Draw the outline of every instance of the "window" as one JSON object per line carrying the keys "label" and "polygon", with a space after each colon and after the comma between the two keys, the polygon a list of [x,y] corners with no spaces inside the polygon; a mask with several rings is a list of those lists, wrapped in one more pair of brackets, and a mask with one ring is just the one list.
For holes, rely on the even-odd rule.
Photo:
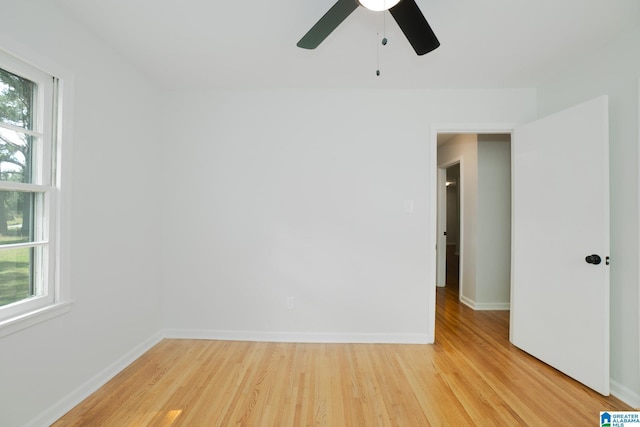
{"label": "window", "polygon": [[37,313],[60,302],[60,296],[56,285],[57,247],[56,237],[57,226],[56,222],[58,189],[56,149],[57,131],[57,79],[0,51],[0,326],[5,326],[33,313]]}

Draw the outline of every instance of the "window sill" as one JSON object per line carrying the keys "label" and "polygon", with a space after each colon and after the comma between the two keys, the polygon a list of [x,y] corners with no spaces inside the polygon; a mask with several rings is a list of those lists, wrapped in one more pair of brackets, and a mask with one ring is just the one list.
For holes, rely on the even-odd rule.
{"label": "window sill", "polygon": [[72,306],[72,302],[61,302],[28,313],[5,320],[0,322],[0,338],[14,333],[37,324],[69,312]]}

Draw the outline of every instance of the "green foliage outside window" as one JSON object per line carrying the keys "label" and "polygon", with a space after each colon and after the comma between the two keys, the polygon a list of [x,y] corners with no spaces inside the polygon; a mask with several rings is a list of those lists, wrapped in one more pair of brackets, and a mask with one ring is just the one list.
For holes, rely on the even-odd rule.
{"label": "green foliage outside window", "polygon": [[[33,109],[37,86],[34,82],[16,75],[0,68],[0,123],[7,126],[0,126],[0,181],[31,183],[31,164],[34,136],[20,130],[32,131],[35,117]],[[33,192],[0,191],[0,246],[22,243],[30,241],[33,227],[32,222]],[[22,300],[32,295],[31,261],[33,254],[33,248],[0,249],[0,306]]]}

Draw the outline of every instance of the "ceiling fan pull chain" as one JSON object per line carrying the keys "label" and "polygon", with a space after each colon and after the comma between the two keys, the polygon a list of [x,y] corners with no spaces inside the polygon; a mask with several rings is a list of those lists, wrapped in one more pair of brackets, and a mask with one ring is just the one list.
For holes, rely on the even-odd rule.
{"label": "ceiling fan pull chain", "polygon": [[[382,11],[383,17],[383,34],[382,45],[386,45],[387,44],[386,31],[386,16],[387,12],[386,9]],[[386,4],[386,1],[385,2]]]}
{"label": "ceiling fan pull chain", "polygon": [[383,29],[383,37],[381,41],[381,44],[385,47],[388,41],[386,37],[386,10],[384,10],[382,11]]}
{"label": "ceiling fan pull chain", "polygon": [[376,65],[377,65],[376,74],[378,76],[380,76],[380,59],[379,42],[378,44],[379,37],[379,33],[376,33],[376,52],[377,56]]}

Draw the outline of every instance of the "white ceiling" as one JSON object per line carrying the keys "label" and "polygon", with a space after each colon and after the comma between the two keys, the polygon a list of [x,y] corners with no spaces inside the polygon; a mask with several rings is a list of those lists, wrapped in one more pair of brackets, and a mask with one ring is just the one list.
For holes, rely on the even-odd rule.
{"label": "white ceiling", "polygon": [[464,88],[533,87],[553,71],[575,58],[607,44],[640,22],[640,0],[416,0],[441,42],[441,48],[420,58],[416,55],[390,15],[386,13],[386,35],[390,43],[380,49],[380,77],[375,76],[377,48],[376,33],[383,30],[383,15],[359,8],[315,50],[304,50],[296,47],[297,42],[333,4],[335,0],[55,0],[162,87],[171,88],[227,87],[448,88]]}

